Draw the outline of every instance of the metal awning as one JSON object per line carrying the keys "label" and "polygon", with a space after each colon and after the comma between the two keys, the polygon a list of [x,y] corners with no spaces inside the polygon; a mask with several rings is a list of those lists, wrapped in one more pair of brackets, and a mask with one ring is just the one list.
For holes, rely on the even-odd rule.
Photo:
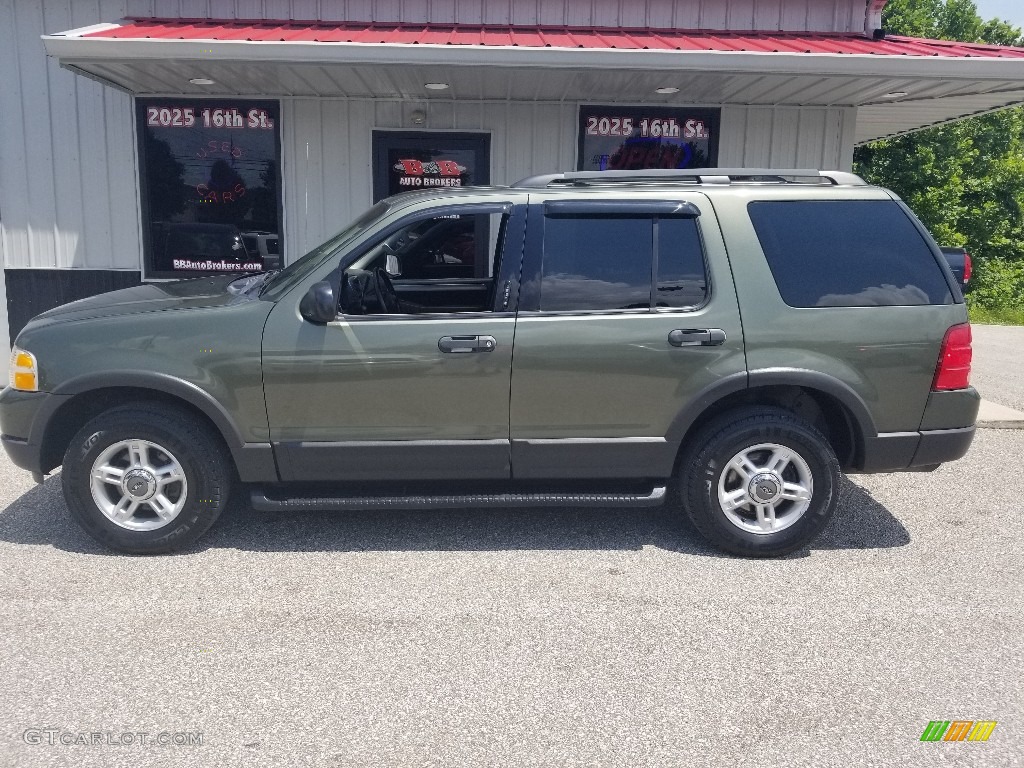
{"label": "metal awning", "polygon": [[[146,18],[95,26],[42,37],[48,54],[68,68],[140,95],[184,95],[372,97],[405,99],[563,101],[621,103],[858,107],[857,142],[862,142],[1024,103],[1024,49],[897,37],[874,39],[855,34],[777,33],[496,25],[233,21]],[[441,93],[424,89],[430,81],[451,85]],[[679,88],[678,94],[657,95],[656,88]],[[194,79],[213,80],[213,85],[195,85]]]}

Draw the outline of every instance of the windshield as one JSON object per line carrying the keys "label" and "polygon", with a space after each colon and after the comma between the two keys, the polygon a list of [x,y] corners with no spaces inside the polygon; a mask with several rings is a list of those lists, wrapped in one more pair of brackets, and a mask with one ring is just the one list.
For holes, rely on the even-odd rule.
{"label": "windshield", "polygon": [[381,218],[391,209],[391,203],[385,199],[369,209],[347,227],[336,234],[319,246],[268,279],[260,293],[274,301],[303,279],[328,256],[339,248],[346,242],[356,237]]}

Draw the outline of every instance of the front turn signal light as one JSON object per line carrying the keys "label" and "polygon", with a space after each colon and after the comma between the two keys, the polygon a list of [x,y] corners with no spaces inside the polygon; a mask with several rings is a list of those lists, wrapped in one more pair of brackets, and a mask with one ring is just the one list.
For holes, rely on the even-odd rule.
{"label": "front turn signal light", "polygon": [[37,360],[33,354],[15,347],[12,351],[10,366],[9,383],[12,389],[29,392],[35,392],[39,389]]}

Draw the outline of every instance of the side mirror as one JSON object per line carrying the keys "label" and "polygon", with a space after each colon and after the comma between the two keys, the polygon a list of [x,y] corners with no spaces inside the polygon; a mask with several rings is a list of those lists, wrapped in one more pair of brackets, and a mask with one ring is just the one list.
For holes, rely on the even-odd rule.
{"label": "side mirror", "polygon": [[385,270],[390,277],[401,277],[402,273],[402,268],[401,259],[396,254],[389,252],[386,256]]}
{"label": "side mirror", "polygon": [[299,310],[302,317],[309,322],[317,324],[324,324],[334,321],[338,314],[338,304],[331,284],[326,281],[320,281],[311,286],[308,292],[300,301]]}

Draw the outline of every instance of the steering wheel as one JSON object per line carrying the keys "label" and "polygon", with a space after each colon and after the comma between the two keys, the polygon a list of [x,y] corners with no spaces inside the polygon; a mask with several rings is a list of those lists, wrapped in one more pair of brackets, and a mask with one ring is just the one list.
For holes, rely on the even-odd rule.
{"label": "steering wheel", "polygon": [[404,312],[396,290],[390,277],[384,268],[378,267],[374,271],[374,286],[377,297],[383,311],[390,314],[400,314]]}

